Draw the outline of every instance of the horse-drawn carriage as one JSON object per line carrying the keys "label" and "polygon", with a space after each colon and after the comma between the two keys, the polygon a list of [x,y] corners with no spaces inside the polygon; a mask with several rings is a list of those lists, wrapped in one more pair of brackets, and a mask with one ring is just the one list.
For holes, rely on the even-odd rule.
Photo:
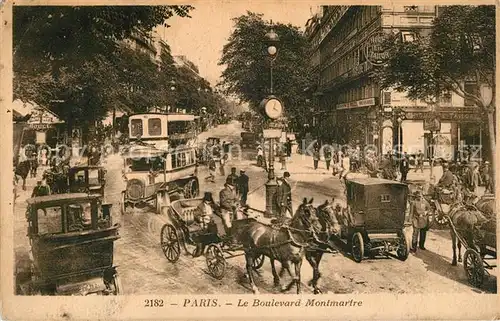
{"label": "horse-drawn carriage", "polygon": [[408,186],[405,184],[378,178],[352,178],[346,180],[346,190],[347,206],[337,210],[337,218],[341,227],[341,231],[338,238],[349,248],[355,262],[361,262],[366,254],[373,256],[377,254],[386,254],[395,250],[399,259],[406,260],[409,254],[410,243],[404,231],[408,208]]}
{"label": "horse-drawn carriage", "polygon": [[116,268],[113,264],[113,243],[120,238],[118,232],[119,224],[113,224],[111,217],[111,204],[103,204],[99,195],[89,195],[85,193],[70,193],[66,194],[35,197],[27,200],[28,205],[26,215],[28,223],[28,236],[31,246],[30,261],[19,265],[16,270],[16,288],[18,294],[29,295],[37,294],[52,295],[87,295],[91,294],[116,295],[120,293],[121,287]]}
{"label": "horse-drawn carriage", "polygon": [[[232,222],[231,236],[224,235],[222,224],[213,221],[205,222],[200,217],[200,208],[203,198],[176,200],[168,207],[164,207],[162,211],[166,213],[170,222],[163,226],[161,232],[161,247],[167,259],[174,264],[179,258],[182,250],[189,255],[197,256],[204,252],[209,273],[215,278],[220,279],[224,277],[227,266],[227,259],[244,255],[246,262],[246,271],[254,294],[259,292],[253,281],[253,271],[257,270],[263,266],[265,256],[270,258],[275,285],[280,286],[280,276],[276,273],[275,260],[280,261],[282,268],[286,269],[293,279],[287,287],[281,287],[283,291],[288,290],[295,284],[297,288],[297,293],[300,293],[300,266],[304,256],[313,268],[313,278],[310,282],[314,289],[314,293],[320,293],[317,283],[320,277],[319,264],[324,253],[335,253],[329,240],[334,213],[332,203],[326,202],[317,209],[312,204],[312,199],[308,202],[305,198],[291,220],[272,219],[263,217],[264,212],[248,207],[239,207],[236,212],[236,217]],[[218,204],[212,204],[215,213],[218,217]],[[187,249],[188,245],[197,247],[194,253]],[[289,264],[293,264],[296,268],[291,270]]]}
{"label": "horse-drawn carriage", "polygon": [[[227,259],[234,257],[243,255],[241,245],[233,245],[232,238],[220,232],[223,229],[220,222],[208,222],[204,224],[201,219],[201,215],[200,206],[203,202],[203,198],[196,198],[194,199],[186,199],[174,201],[166,210],[170,223],[165,224],[162,228],[161,233],[161,247],[168,261],[174,263],[179,259],[182,249],[188,254],[195,255],[197,251],[205,252],[207,267],[210,274],[217,279],[221,279],[224,277],[227,265]],[[257,220],[248,216],[248,211],[244,213],[240,211],[241,216],[247,216],[232,221],[233,227],[236,229],[240,228],[252,221]],[[258,269],[263,266],[264,259],[264,255],[260,255],[254,258],[253,263],[254,269]],[[220,215],[217,204],[212,204],[217,216]],[[188,246],[195,246],[195,252],[188,250]]]}
{"label": "horse-drawn carriage", "polygon": [[458,244],[458,262],[461,262],[461,247],[465,246],[464,261],[463,260],[464,269],[470,284],[476,287],[481,287],[488,272],[490,270],[496,267],[496,213],[495,200],[494,195],[484,196],[475,203],[472,201],[476,198],[472,195],[465,195],[465,199],[460,199],[454,202],[445,213],[442,209],[438,213],[438,219],[445,222],[449,225],[452,241],[453,256],[452,261],[452,265],[457,265],[457,256],[456,249]]}

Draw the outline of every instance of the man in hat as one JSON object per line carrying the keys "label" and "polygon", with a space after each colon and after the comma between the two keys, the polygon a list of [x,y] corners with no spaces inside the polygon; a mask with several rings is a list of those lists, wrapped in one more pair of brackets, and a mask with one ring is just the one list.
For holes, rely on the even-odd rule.
{"label": "man in hat", "polygon": [[407,175],[409,171],[409,163],[408,156],[406,152],[404,152],[404,153],[401,160],[399,165],[401,174],[401,182],[406,182],[407,178]]}
{"label": "man in hat", "polygon": [[412,202],[412,220],[413,230],[411,251],[416,253],[417,249],[417,242],[421,250],[425,250],[426,233],[429,227],[429,213],[431,209],[429,204],[423,197],[421,190],[417,190],[414,194],[416,199]]}
{"label": "man in hat", "polygon": [[489,161],[485,161],[482,171],[482,179],[485,186],[485,190],[484,192],[485,194],[489,194],[493,193],[493,189],[491,177],[492,177],[492,173],[491,168]]}
{"label": "man in hat", "polygon": [[50,189],[48,185],[46,184],[46,180],[45,179],[37,181],[37,185],[33,189],[31,197],[35,197],[40,196],[50,195]]}
{"label": "man in hat", "polygon": [[[213,200],[211,192],[205,192],[204,195],[203,200],[196,209],[194,218],[196,222],[198,222],[202,230],[208,231],[209,233],[214,232],[221,234],[221,232],[215,229],[211,232],[211,224],[217,228],[218,224],[213,221],[218,221],[220,225],[220,218],[214,215],[214,207],[216,206]],[[197,244],[194,252],[193,253],[193,257],[197,257],[203,254],[205,246],[203,243],[194,242]]]}
{"label": "man in hat", "polygon": [[239,192],[238,180],[238,176],[236,173],[236,168],[234,167],[231,168],[231,173],[227,176],[226,180],[230,180],[235,187],[236,189],[236,194],[240,193]]}
{"label": "man in hat", "polygon": [[290,176],[290,173],[286,171],[281,179],[281,183],[278,187],[276,194],[276,199],[280,217],[292,217],[292,205],[291,190],[291,186],[288,180]]}
{"label": "man in hat", "polygon": [[443,172],[442,176],[440,179],[437,185],[442,188],[447,188],[451,187],[454,181],[454,176],[450,170],[449,171],[449,167],[448,163],[444,163],[442,164]]}
{"label": "man in hat", "polygon": [[479,173],[478,169],[479,167],[478,163],[474,162],[471,162],[469,167],[466,172],[464,182],[464,184],[468,191],[472,193],[476,193],[478,185],[479,185]]}
{"label": "man in hat", "polygon": [[240,171],[240,175],[238,181],[238,188],[241,198],[240,197],[241,203],[242,205],[246,205],[248,192],[249,192],[249,177],[246,175],[245,170],[241,169]]}
{"label": "man in hat", "polygon": [[238,203],[238,199],[236,195],[235,186],[231,180],[227,179],[223,189],[221,190],[219,195],[220,201],[221,214],[225,230],[227,235],[231,235],[231,229],[232,225],[231,223]]}

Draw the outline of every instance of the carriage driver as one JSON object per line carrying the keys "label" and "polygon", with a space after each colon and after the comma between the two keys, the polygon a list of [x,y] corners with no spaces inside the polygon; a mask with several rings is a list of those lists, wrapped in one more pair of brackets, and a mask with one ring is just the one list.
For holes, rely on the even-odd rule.
{"label": "carriage driver", "polygon": [[226,179],[225,187],[221,190],[219,195],[220,199],[220,204],[222,220],[226,231],[226,235],[231,236],[231,229],[232,225],[231,222],[234,216],[236,208],[239,203],[239,200],[236,194],[235,186],[231,179]]}

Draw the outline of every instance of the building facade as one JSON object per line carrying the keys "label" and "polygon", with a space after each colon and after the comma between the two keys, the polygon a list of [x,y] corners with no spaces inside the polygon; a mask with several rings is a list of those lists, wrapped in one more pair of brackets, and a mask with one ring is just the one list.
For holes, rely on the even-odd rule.
{"label": "building facade", "polygon": [[[438,103],[432,106],[422,101],[409,100],[404,93],[383,89],[372,75],[374,65],[382,63],[387,58],[382,50],[382,41],[387,33],[397,34],[405,41],[410,41],[420,34],[429,33],[434,19],[438,13],[438,7],[434,6],[323,6],[321,19],[309,38],[312,48],[319,47],[319,84],[315,93],[317,97],[322,120],[328,122],[329,140],[339,143],[364,146],[373,145],[382,153],[397,149],[413,154],[420,150],[429,156],[432,152],[436,157],[451,158],[454,152],[466,145],[479,145],[487,141],[485,135],[487,128],[483,124],[478,108],[471,102],[453,94],[438,99]],[[429,116],[432,109],[441,119],[441,130],[432,133],[428,130],[424,130],[424,122]],[[431,145],[438,145],[433,150]]]}

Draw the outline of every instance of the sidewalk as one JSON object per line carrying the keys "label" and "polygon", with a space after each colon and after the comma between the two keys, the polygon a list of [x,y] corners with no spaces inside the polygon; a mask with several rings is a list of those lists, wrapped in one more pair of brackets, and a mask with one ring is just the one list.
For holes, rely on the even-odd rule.
{"label": "sidewalk", "polygon": [[[330,169],[326,170],[326,164],[324,160],[319,160],[318,169],[315,170],[313,166],[313,159],[311,155],[292,154],[290,158],[286,163],[286,170],[293,176],[294,174],[305,175],[312,174],[316,175],[327,174],[332,175],[332,169],[333,161],[330,165]],[[406,179],[410,184],[420,182],[430,182],[430,168],[425,166],[422,173],[419,169],[416,173],[415,168],[411,167]],[[433,171],[433,175],[435,178],[436,183],[442,175],[442,166],[434,166]],[[281,170],[281,163],[275,157],[275,173],[280,178],[285,170]]]}

